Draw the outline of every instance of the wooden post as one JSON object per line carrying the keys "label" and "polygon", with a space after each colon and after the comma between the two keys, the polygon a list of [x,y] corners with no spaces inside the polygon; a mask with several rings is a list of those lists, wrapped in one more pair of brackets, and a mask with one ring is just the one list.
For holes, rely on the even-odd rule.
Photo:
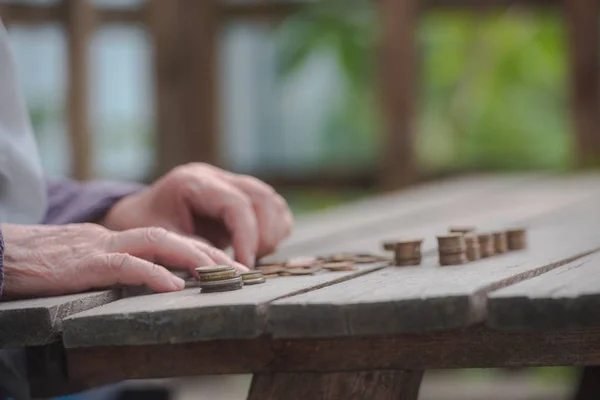
{"label": "wooden post", "polygon": [[181,155],[185,153],[185,132],[181,112],[181,100],[182,70],[183,60],[181,56],[180,37],[178,18],[179,1],[150,0],[148,4],[148,25],[152,38],[154,46],[155,117],[156,153],[157,164],[154,172],[155,177],[163,174],[178,164],[181,160]]}
{"label": "wooden post", "polygon": [[218,0],[181,0],[180,14],[178,20],[182,30],[181,45],[185,79],[181,92],[181,105],[187,151],[182,156],[182,162],[195,161],[201,161],[219,165],[218,116],[217,106],[218,102],[217,61],[219,15]]}
{"label": "wooden post", "polygon": [[600,76],[598,16],[600,9],[598,0],[564,0],[565,8],[566,29],[568,36],[568,45],[570,53],[570,78],[572,103],[572,111],[576,140],[577,156],[580,166],[600,166],[600,118],[598,114],[600,110]]}
{"label": "wooden post", "polygon": [[342,399],[347,400],[367,400],[371,399],[384,400],[417,400],[421,381],[423,375],[423,371],[367,371],[363,372],[313,373],[299,373],[259,374],[254,376],[250,390],[248,400],[276,400],[280,399],[293,400],[302,400],[306,399],[317,400]]}
{"label": "wooden post", "polygon": [[396,189],[414,183],[416,172],[414,149],[414,135],[416,83],[416,56],[415,33],[417,22],[417,0],[380,0],[378,5],[380,14],[382,30],[381,45],[381,63],[380,86],[383,97],[383,116],[386,123],[386,129],[382,147],[383,151],[383,157],[380,181],[383,187],[387,189]]}
{"label": "wooden post", "polygon": [[68,39],[68,86],[67,95],[68,127],[71,149],[71,155],[72,159],[71,170],[73,177],[80,180],[86,180],[93,177],[93,156],[89,123],[89,105],[88,54],[88,47],[94,24],[92,3],[88,0],[64,0],[64,6],[66,10],[66,30]]}

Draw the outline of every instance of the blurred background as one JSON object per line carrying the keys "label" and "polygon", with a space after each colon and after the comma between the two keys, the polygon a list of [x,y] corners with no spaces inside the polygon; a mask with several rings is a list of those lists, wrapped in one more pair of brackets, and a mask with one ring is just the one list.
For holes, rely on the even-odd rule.
{"label": "blurred background", "polygon": [[[47,174],[77,178],[151,181],[176,165],[191,161],[206,161],[234,171],[259,176],[284,193],[298,215],[382,190],[402,188],[415,183],[467,172],[529,170],[561,171],[596,164],[600,157],[600,137],[596,133],[599,101],[597,12],[551,0],[492,1],[423,1],[359,0],[331,1],[253,0],[244,1],[186,0],[0,0],[0,16],[9,30],[21,81]],[[446,384],[459,391],[456,398],[492,399],[497,386],[522,385],[515,398],[564,399],[577,372],[569,369],[538,369],[517,371],[454,371],[425,381],[423,398],[446,399]],[[466,381],[483,382],[480,394],[460,395]]]}

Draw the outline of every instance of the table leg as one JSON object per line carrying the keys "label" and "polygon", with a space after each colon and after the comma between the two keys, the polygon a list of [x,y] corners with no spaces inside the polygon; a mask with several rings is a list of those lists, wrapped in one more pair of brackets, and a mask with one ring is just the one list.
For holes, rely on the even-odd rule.
{"label": "table leg", "polygon": [[344,372],[334,373],[290,373],[258,374],[254,375],[247,400],[303,400],[307,399],[316,400],[331,400],[335,399],[354,400],[365,400],[369,399],[386,400],[416,400],[424,371],[394,371],[386,370],[380,371]]}
{"label": "table leg", "polygon": [[584,368],[579,384],[575,400],[597,400],[600,396],[600,366],[589,366]]}

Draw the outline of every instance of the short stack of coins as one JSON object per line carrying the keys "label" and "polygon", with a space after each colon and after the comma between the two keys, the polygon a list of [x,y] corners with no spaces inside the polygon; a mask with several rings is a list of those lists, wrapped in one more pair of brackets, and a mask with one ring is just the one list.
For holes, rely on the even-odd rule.
{"label": "short stack of coins", "polygon": [[495,253],[498,254],[502,254],[507,252],[508,250],[507,235],[506,231],[497,231],[492,233]]}
{"label": "short stack of coins", "polygon": [[249,285],[260,284],[265,283],[266,280],[262,272],[258,270],[251,270],[253,271],[244,272],[240,274],[244,286]]}
{"label": "short stack of coins", "polygon": [[234,267],[229,265],[217,265],[215,266],[211,266],[196,268],[196,271],[199,276],[199,284],[202,293],[211,293],[238,290],[243,288],[242,278]]}
{"label": "short stack of coins", "polygon": [[526,230],[523,228],[516,229],[511,229],[507,231],[507,241],[508,249],[512,251],[525,249],[527,246]]}
{"label": "short stack of coins", "polygon": [[439,262],[441,266],[457,265],[463,264],[467,262],[466,247],[465,239],[463,234],[449,234],[451,235],[437,236],[438,244]]}
{"label": "short stack of coins", "polygon": [[481,259],[481,252],[479,242],[477,236],[472,234],[466,234],[464,236],[466,247],[466,256],[469,261],[475,261]]}
{"label": "short stack of coins", "polygon": [[417,266],[421,264],[422,258],[421,249],[422,239],[417,239],[413,240],[408,240],[396,242],[394,246],[395,260],[395,266]]}
{"label": "short stack of coins", "polygon": [[480,251],[481,258],[486,258],[491,257],[495,255],[494,241],[491,233],[480,233],[476,235],[476,236],[479,243]]}

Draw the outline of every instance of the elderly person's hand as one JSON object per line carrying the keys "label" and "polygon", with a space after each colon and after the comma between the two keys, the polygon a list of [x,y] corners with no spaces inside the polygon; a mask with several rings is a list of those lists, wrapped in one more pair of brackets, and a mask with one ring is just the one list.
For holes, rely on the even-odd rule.
{"label": "elderly person's hand", "polygon": [[103,225],[112,230],[123,230],[142,227],[157,226],[185,236],[203,238],[222,250],[231,244],[237,260],[250,267],[254,267],[255,259],[272,253],[282,239],[289,234],[292,224],[292,215],[285,200],[271,187],[257,179],[248,176],[231,173],[206,164],[194,163],[176,168],[147,189],[123,199],[113,206],[103,221]]}
{"label": "elderly person's hand", "polygon": [[187,270],[196,275],[194,269],[205,265],[230,264],[241,270],[248,270],[243,266],[236,263],[220,250],[198,241],[161,228],[140,228],[115,232],[96,224],[76,224],[57,226],[1,224],[5,243],[3,298],[15,298],[74,293],[118,284],[131,285],[145,285],[157,292],[182,290],[185,282],[160,265]]}

